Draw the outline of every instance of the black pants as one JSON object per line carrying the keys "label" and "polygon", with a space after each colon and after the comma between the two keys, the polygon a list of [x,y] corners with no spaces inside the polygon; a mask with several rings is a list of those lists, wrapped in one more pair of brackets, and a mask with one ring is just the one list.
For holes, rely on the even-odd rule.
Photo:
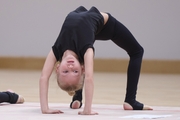
{"label": "black pants", "polygon": [[[101,31],[96,35],[95,36],[95,40],[111,40],[118,46],[126,51],[130,58],[127,73],[127,83],[125,100],[124,101],[130,104],[135,110],[139,110],[143,108],[143,104],[142,104],[137,101],[136,100],[136,95],[139,78],[141,67],[142,59],[144,51],[144,50],[140,44],[139,44],[135,38],[131,33],[123,24],[118,21],[113,17],[109,14],[109,18],[107,22],[103,27]],[[81,90],[79,90],[76,95],[82,96]]]}
{"label": "black pants", "polygon": [[15,93],[7,92],[0,92],[0,103],[5,102],[12,103],[10,104],[15,104],[17,101],[19,96]]}
{"label": "black pants", "polygon": [[118,46],[126,51],[130,58],[128,67],[127,76],[127,84],[126,93],[125,102],[127,102],[135,109],[142,109],[144,105],[136,101],[136,95],[138,83],[140,72],[143,54],[144,50],[131,33],[123,24],[118,21],[113,17],[109,14],[109,18],[107,22],[102,29],[100,33],[98,33],[95,37],[95,39],[102,40],[111,40]]}

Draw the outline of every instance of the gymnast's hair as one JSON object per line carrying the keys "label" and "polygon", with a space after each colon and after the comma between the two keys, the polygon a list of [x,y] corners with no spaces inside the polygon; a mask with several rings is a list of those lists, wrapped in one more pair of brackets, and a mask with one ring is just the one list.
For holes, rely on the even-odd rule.
{"label": "gymnast's hair", "polygon": [[58,78],[59,78],[57,74],[57,81],[58,85],[61,89],[65,91],[71,96],[75,95],[75,91],[80,90],[78,89],[82,89],[84,80],[84,75],[81,76],[78,84],[74,85],[67,85],[62,82],[59,82]]}

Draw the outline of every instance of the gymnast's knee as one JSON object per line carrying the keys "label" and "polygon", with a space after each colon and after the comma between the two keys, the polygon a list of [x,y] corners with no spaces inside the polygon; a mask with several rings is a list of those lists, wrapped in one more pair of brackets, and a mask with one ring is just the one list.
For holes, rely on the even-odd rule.
{"label": "gymnast's knee", "polygon": [[143,57],[144,51],[144,49],[141,45],[139,52],[139,55],[140,53]]}
{"label": "gymnast's knee", "polygon": [[143,57],[144,52],[144,48],[141,46],[139,46],[139,48],[135,50],[132,51],[134,52],[129,53],[129,56],[132,57]]}

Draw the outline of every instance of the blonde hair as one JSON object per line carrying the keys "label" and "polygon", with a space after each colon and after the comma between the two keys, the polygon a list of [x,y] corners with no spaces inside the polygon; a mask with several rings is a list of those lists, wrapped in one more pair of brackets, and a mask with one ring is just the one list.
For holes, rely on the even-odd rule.
{"label": "blonde hair", "polygon": [[75,95],[75,91],[80,90],[78,89],[82,89],[83,85],[84,77],[84,75],[81,76],[78,84],[74,85],[67,85],[62,82],[58,82],[61,80],[58,80],[59,79],[60,79],[57,74],[57,80],[58,86],[63,90],[65,91],[71,96]]}

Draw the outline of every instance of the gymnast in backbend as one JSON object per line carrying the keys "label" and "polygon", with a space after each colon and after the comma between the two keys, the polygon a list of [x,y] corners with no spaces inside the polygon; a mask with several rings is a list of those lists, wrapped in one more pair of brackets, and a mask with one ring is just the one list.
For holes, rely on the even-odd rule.
{"label": "gymnast in backbend", "polygon": [[[85,97],[85,103],[83,111],[80,111],[79,114],[86,115],[91,115],[98,114],[97,112],[93,112],[91,108],[92,104],[93,95],[94,89],[93,74],[94,44],[95,40],[101,40],[103,41],[110,40],[114,43],[121,48],[126,51],[130,58],[128,67],[127,76],[127,83],[126,94],[123,106],[124,110],[152,110],[152,108],[142,104],[136,100],[136,95],[141,66],[144,49],[137,41],[128,29],[124,25],[114,18],[111,14],[99,11],[96,7],[92,7],[88,11],[85,7],[81,6],[75,10],[69,13],[65,19],[63,24],[59,35],[48,55],[44,64],[40,79],[40,99],[41,109],[42,113],[48,114],[57,113],[63,113],[59,110],[50,109],[48,105],[48,89],[49,79],[55,66],[56,66],[57,82],[60,88],[68,93],[73,96],[72,102],[70,104],[70,108],[75,109],[82,107],[82,89],[84,85]],[[57,64],[55,63],[60,62]]]}

